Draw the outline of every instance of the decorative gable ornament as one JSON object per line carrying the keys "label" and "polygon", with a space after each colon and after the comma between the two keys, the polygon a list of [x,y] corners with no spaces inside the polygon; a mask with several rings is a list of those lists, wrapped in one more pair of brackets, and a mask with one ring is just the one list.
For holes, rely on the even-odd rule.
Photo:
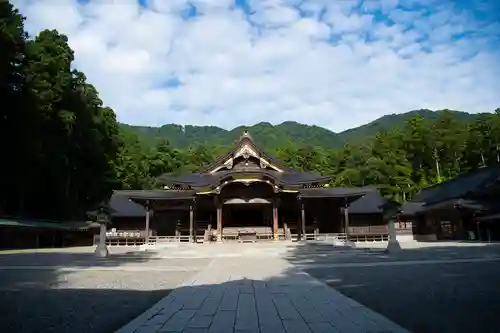
{"label": "decorative gable ornament", "polygon": [[246,160],[248,160],[251,156],[257,159],[261,158],[260,157],[258,153],[254,150],[247,144],[244,144],[234,155],[234,157],[235,159],[241,156]]}
{"label": "decorative gable ornament", "polygon": [[234,163],[234,159],[232,158],[228,159],[223,165],[224,166],[229,170],[233,168]]}
{"label": "decorative gable ornament", "polygon": [[250,135],[246,130],[240,138],[239,144],[233,152],[222,164],[218,164],[218,166],[213,165],[213,169],[205,171],[211,173],[215,173],[223,169],[232,170],[235,166],[235,160],[240,157],[244,160],[244,165],[248,166],[250,162],[248,161],[254,157],[257,166],[260,166],[261,169],[271,168],[275,171],[279,172],[283,172],[283,170],[273,164],[265,158],[261,156],[260,152],[255,149],[256,148]]}

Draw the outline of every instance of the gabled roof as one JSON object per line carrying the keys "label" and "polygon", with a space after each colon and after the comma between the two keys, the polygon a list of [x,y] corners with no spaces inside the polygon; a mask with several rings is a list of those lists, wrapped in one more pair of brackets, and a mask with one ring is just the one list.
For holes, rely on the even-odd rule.
{"label": "gabled roof", "polygon": [[[405,203],[401,208],[401,214],[409,216],[415,215],[423,212],[433,205],[449,202],[460,208],[473,209],[473,207],[484,207],[485,203],[479,203],[479,201],[471,201],[471,199],[491,185],[497,183],[500,179],[500,165],[497,164],[489,167],[482,167],[454,178],[445,182],[426,188],[420,191],[411,202]],[[488,203],[486,206],[490,206]]]}
{"label": "gabled roof", "polygon": [[455,203],[455,207],[466,210],[472,211],[476,213],[487,212],[493,212],[498,211],[498,204],[496,200],[478,200],[462,199],[458,199]]}
{"label": "gabled roof", "polygon": [[236,154],[239,149],[246,145],[250,147],[255,151],[262,157],[266,159],[267,161],[283,170],[288,170],[285,166],[283,162],[278,159],[274,156],[268,153],[261,149],[256,145],[248,131],[244,131],[240,138],[236,141],[232,149],[231,149],[224,155],[220,156],[207,166],[200,169],[199,173],[207,173],[216,168],[220,166],[226,161]]}
{"label": "gabled roof", "polygon": [[363,188],[347,188],[327,187],[322,188],[308,188],[300,189],[299,194],[299,198],[308,199],[312,199],[325,198],[342,200],[345,204],[349,204],[358,199],[362,197],[366,194],[368,190]]}
{"label": "gabled roof", "polygon": [[53,222],[41,220],[28,219],[16,218],[0,218],[0,226],[18,227],[37,228],[41,229],[64,230],[68,231],[75,230],[86,230],[90,228],[95,228],[100,227],[98,223],[90,221],[58,222]]}
{"label": "gabled roof", "polygon": [[317,183],[322,184],[326,183],[330,181],[330,177],[326,176],[322,176],[316,173],[299,172],[286,168],[283,163],[273,156],[265,152],[257,147],[249,133],[246,130],[232,149],[227,154],[220,157],[199,172],[182,176],[174,176],[167,174],[162,175],[156,179],[161,183],[173,188],[194,189],[198,189],[218,186],[222,180],[230,180],[234,176],[248,176],[260,178],[266,177],[274,181],[276,185],[287,186],[309,186]]}
{"label": "gabled roof", "polygon": [[500,164],[488,167],[482,167],[470,172],[466,173],[447,181],[422,190],[411,202],[422,202],[428,205],[454,199],[462,198],[473,194],[477,191],[482,189],[489,185],[494,183],[500,179]]}
{"label": "gabled roof", "polygon": [[405,216],[413,216],[423,211],[424,209],[424,203],[420,202],[405,202],[400,208],[400,215]]}
{"label": "gabled roof", "polygon": [[110,203],[109,204],[112,209],[111,217],[143,217],[147,214],[145,208],[141,205],[130,200],[128,193],[131,191],[114,191],[110,199]]}
{"label": "gabled roof", "polygon": [[383,207],[386,202],[383,197],[377,189],[372,189],[367,192],[364,196],[356,200],[350,204],[349,209],[349,213],[354,214],[368,214],[383,213]]}
{"label": "gabled roof", "polygon": [[127,197],[133,200],[135,199],[139,200],[143,199],[147,199],[156,200],[154,199],[163,200],[179,200],[192,199],[195,195],[195,191],[175,191],[169,190],[171,191],[165,190],[125,190],[121,191],[116,191],[114,192]]}
{"label": "gabled roof", "polygon": [[196,173],[184,176],[176,177],[172,177],[165,175],[158,177],[158,181],[163,184],[168,185],[174,184],[194,188],[202,188],[218,184],[223,180],[241,174],[263,176],[271,178],[278,184],[286,186],[295,186],[306,185],[312,183],[324,183],[329,181],[331,177],[319,175],[315,173],[299,172],[294,171],[288,172],[278,172],[273,170],[261,169],[257,171],[253,169],[246,170],[243,168],[236,170],[227,170],[214,173]]}

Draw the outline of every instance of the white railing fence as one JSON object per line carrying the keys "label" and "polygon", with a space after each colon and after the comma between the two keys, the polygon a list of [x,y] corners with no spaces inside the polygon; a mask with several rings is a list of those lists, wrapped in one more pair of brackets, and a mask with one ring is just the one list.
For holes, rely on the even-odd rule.
{"label": "white railing fence", "polygon": [[[347,241],[357,243],[380,243],[387,242],[390,237],[386,234],[369,234],[365,235],[361,234],[357,235],[341,233],[310,233],[302,236],[301,238],[299,234],[291,234],[291,242],[306,241],[328,242],[332,243],[339,242],[345,242]],[[189,235],[182,235],[178,236],[148,236],[147,245],[152,246],[171,243],[190,243],[192,239]],[[106,242],[108,246],[136,246],[143,245],[146,243],[144,239],[136,238],[107,238]],[[273,241],[273,233],[259,233],[255,236],[257,241]],[[229,234],[222,237],[223,241],[238,241],[239,239],[237,234]],[[196,235],[196,243],[201,243],[212,242],[204,237],[204,235]],[[279,241],[285,241],[286,237],[283,235],[279,235]]]}

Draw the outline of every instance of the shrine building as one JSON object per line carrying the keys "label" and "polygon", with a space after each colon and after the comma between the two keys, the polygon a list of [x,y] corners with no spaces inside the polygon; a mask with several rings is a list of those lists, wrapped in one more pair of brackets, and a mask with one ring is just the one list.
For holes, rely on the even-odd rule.
{"label": "shrine building", "polygon": [[[182,176],[161,175],[158,180],[165,188],[158,190],[137,190],[115,191],[110,204],[115,211],[107,238],[122,238],[129,235],[170,238],[175,237],[194,242],[238,240],[289,240],[314,239],[317,235],[337,233],[348,234],[376,235],[387,238],[387,224],[383,222],[381,206],[384,202],[375,188],[345,188],[329,187],[330,177],[312,173],[294,171],[286,167],[282,162],[259,148],[255,143],[249,133],[245,131],[233,148],[225,155],[218,158],[198,172]],[[360,204],[361,214],[349,215],[350,204],[366,196],[367,202]]]}

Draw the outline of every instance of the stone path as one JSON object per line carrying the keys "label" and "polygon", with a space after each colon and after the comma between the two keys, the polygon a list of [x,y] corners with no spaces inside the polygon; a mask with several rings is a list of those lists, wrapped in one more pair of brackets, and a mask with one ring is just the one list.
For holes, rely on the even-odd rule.
{"label": "stone path", "polygon": [[366,333],[409,333],[384,317],[374,312],[294,267],[284,259],[275,257],[265,258],[239,257],[241,258],[216,258],[193,278],[184,283],[150,309],[116,332],[119,333],[166,332],[199,333],[203,332],[216,333],[237,332],[310,333],[327,332]]}

